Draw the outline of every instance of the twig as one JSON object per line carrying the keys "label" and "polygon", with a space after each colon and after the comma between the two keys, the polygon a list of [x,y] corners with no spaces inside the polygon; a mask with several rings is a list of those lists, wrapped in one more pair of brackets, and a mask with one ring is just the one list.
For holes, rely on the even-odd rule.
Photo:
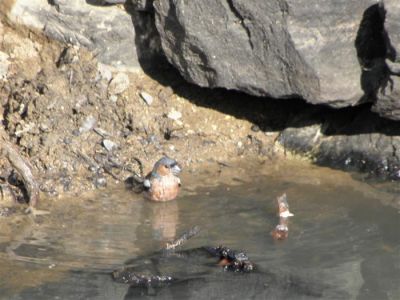
{"label": "twig", "polygon": [[29,162],[24,159],[18,152],[9,142],[5,140],[4,136],[1,136],[1,130],[0,133],[0,151],[8,160],[12,166],[21,176],[26,190],[29,198],[29,206],[32,208],[36,206],[39,200],[40,195],[39,192],[39,186],[37,182],[36,182],[32,173],[32,168],[29,163]]}
{"label": "twig", "polygon": [[169,251],[174,250],[179,246],[180,246],[188,240],[196,235],[200,232],[200,228],[197,226],[195,226],[190,229],[190,230],[186,232],[177,239],[170,243],[167,243],[164,249],[165,250]]}

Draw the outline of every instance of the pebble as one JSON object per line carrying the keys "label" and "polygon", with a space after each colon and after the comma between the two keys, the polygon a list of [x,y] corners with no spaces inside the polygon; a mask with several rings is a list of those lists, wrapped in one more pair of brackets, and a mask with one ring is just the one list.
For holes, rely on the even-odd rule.
{"label": "pebble", "polygon": [[106,139],[103,140],[103,146],[108,150],[106,151],[111,151],[118,146],[117,145],[117,144],[110,140]]}
{"label": "pebble", "polygon": [[99,127],[96,127],[92,129],[98,134],[103,137],[111,136],[112,135],[103,129]]}
{"label": "pebble", "polygon": [[82,95],[78,95],[76,99],[75,108],[77,110],[79,110],[88,103],[88,97],[86,95],[80,94]]}
{"label": "pebble", "polygon": [[99,77],[109,82],[111,81],[112,77],[111,67],[108,66],[104,64],[100,63],[98,63],[98,73]]}
{"label": "pebble", "polygon": [[84,133],[89,131],[93,129],[96,124],[97,121],[95,117],[91,115],[89,115],[85,120],[83,124],[79,129],[79,133]]}
{"label": "pebble", "polygon": [[20,128],[20,126],[17,126],[18,131],[17,129],[15,132],[15,136],[20,137],[24,134],[31,131],[35,126],[35,124],[33,123],[29,123],[22,126],[24,127]]}
{"label": "pebble", "polygon": [[118,73],[110,82],[108,90],[111,95],[114,95],[121,94],[129,88],[130,82],[128,75],[124,73]]}
{"label": "pebble", "polygon": [[170,111],[167,116],[168,118],[173,120],[176,121],[182,118],[182,113],[173,109],[173,110]]}
{"label": "pebble", "polygon": [[260,127],[257,125],[253,124],[251,127],[251,131],[255,132],[259,132],[260,131]]}
{"label": "pebble", "polygon": [[44,132],[48,132],[49,131],[49,127],[46,123],[42,123],[39,125],[39,129]]}
{"label": "pebble", "polygon": [[153,102],[154,98],[149,94],[146,92],[143,91],[139,93],[140,97],[144,100],[146,104],[150,106]]}
{"label": "pebble", "polygon": [[105,177],[97,177],[95,180],[95,184],[96,188],[100,188],[108,186],[107,185],[107,181]]}
{"label": "pebble", "polygon": [[111,95],[109,98],[111,102],[116,103],[118,99],[118,96],[114,95]]}
{"label": "pebble", "polygon": [[9,56],[5,53],[0,51],[0,80],[5,79],[6,79],[8,71],[8,70],[10,63],[8,59],[9,59]]}

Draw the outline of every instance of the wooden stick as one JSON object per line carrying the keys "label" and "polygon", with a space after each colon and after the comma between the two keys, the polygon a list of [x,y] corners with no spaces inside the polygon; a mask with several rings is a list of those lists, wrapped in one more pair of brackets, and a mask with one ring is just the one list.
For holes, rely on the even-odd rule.
{"label": "wooden stick", "polygon": [[180,246],[185,242],[196,235],[200,232],[200,228],[197,226],[195,226],[190,229],[190,230],[186,232],[178,238],[176,239],[172,242],[167,244],[164,249],[165,250],[169,251],[174,250],[179,246]]}
{"label": "wooden stick", "polygon": [[29,162],[24,159],[13,146],[6,140],[1,128],[0,129],[0,153],[6,157],[12,166],[21,176],[26,190],[29,198],[29,205],[32,209],[37,205],[40,196],[38,183],[35,180],[32,172],[32,168],[29,163]]}

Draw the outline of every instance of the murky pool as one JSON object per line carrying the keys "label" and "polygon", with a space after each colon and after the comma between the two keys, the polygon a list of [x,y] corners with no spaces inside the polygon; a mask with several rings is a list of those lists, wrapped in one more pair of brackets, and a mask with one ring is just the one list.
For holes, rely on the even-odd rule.
{"label": "murky pool", "polygon": [[[386,184],[384,188],[353,180],[349,174],[295,162],[273,163],[267,162],[261,165],[254,163],[244,167],[224,166],[207,174],[184,174],[184,188],[178,200],[163,204],[146,202],[141,196],[127,191],[124,186],[110,188],[84,198],[61,199],[44,201],[41,207],[46,206],[51,213],[34,219],[21,215],[0,219],[0,299],[7,299],[266,299],[400,299],[400,194],[397,188]],[[245,251],[258,268],[254,274],[228,274],[215,265],[215,271],[200,278],[162,288],[136,291],[123,284],[113,282],[109,274],[113,270],[122,266],[124,262],[156,251],[194,225],[201,226],[200,234],[186,243],[183,248],[193,248],[205,245],[224,245]],[[273,241],[269,232],[277,225],[275,198],[285,192],[287,193],[291,210],[295,215],[290,221],[289,239],[279,242]],[[159,272],[174,272],[174,265]]]}

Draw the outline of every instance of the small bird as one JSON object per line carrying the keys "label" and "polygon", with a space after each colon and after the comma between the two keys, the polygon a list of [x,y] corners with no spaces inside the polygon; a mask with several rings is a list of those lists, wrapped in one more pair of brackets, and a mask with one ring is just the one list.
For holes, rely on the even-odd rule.
{"label": "small bird", "polygon": [[288,218],[294,216],[289,210],[289,205],[288,205],[286,193],[277,198],[278,208],[279,220],[279,224],[272,230],[271,234],[274,240],[284,240],[288,238],[289,229],[288,224]]}
{"label": "small bird", "polygon": [[181,184],[181,182],[178,176],[180,174],[181,170],[176,160],[172,159],[168,157],[163,157],[158,161],[156,162],[154,166],[152,171],[145,177],[143,184],[145,191],[145,197],[151,200],[163,202],[168,201],[175,199],[178,194]]}

